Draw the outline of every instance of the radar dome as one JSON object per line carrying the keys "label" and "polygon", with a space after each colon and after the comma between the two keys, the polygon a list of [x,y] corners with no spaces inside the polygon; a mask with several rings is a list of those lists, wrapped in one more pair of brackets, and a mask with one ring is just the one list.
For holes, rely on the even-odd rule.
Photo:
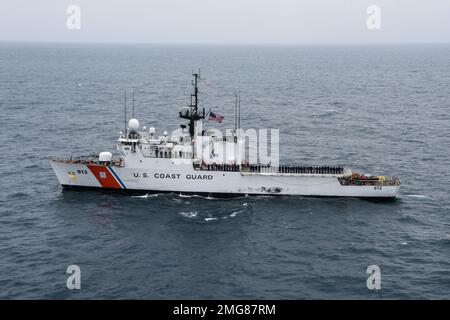
{"label": "radar dome", "polygon": [[139,127],[139,121],[136,119],[130,119],[128,125],[129,129],[132,131],[138,131]]}
{"label": "radar dome", "polygon": [[152,134],[156,133],[155,132],[155,128],[154,127],[150,127],[149,129],[149,133]]}
{"label": "radar dome", "polygon": [[111,161],[112,157],[112,156],[111,152],[101,152],[99,155],[99,161],[102,162],[107,162]]}

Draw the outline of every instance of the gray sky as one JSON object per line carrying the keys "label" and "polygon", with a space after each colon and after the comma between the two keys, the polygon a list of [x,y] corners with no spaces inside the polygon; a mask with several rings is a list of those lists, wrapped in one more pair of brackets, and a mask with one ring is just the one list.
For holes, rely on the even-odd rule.
{"label": "gray sky", "polygon": [[[0,40],[14,41],[116,42],[163,43],[335,43],[393,43],[450,42],[450,0],[254,0],[0,0]],[[366,25],[367,16],[366,8],[373,3],[381,8],[381,30],[369,30]],[[81,30],[69,30],[65,24],[70,15],[66,13],[67,7],[73,3],[81,8]]]}

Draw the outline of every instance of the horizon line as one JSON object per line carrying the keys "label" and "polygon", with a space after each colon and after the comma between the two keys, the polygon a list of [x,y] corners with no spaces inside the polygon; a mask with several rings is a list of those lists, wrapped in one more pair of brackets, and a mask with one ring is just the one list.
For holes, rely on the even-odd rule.
{"label": "horizon line", "polygon": [[401,42],[245,42],[199,42],[132,42],[122,41],[124,42],[116,41],[71,41],[49,40],[6,40],[0,39],[0,43],[7,43],[52,44],[75,44],[120,45],[166,45],[170,46],[175,45],[186,45],[199,46],[203,45],[205,46],[209,45],[214,46],[304,46],[302,45],[308,46],[335,45],[337,46],[342,45],[346,46],[347,45],[449,45],[450,41],[446,42],[436,42],[432,41],[428,42],[407,42],[409,41]]}

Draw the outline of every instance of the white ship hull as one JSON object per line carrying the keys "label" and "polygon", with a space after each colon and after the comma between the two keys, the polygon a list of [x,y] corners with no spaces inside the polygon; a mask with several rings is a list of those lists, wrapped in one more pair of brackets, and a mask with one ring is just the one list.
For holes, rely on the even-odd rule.
{"label": "white ship hull", "polygon": [[168,159],[150,159],[148,164],[137,167],[103,166],[105,165],[72,163],[50,160],[51,165],[61,185],[68,188],[75,188],[79,187],[129,191],[158,192],[167,192],[191,194],[226,195],[288,195],[311,196],[347,197],[380,198],[395,198],[399,189],[399,185],[374,186],[370,185],[341,185],[338,178],[343,175],[319,174],[261,173],[195,170],[191,163],[170,161],[172,165],[167,165]]}

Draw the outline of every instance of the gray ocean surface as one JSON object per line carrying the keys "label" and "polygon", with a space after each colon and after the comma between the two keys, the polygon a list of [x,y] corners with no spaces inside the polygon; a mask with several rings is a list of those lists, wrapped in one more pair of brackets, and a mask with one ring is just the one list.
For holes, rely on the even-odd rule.
{"label": "gray ocean surface", "polygon": [[[410,298],[450,298],[450,158],[450,45],[310,46],[246,46],[62,44],[0,43],[0,161],[0,298],[142,298],[157,299],[180,298],[262,298],[279,299],[326,298],[387,299]],[[136,116],[143,125],[156,127],[157,133],[174,130],[182,123],[176,113],[189,102],[191,72],[201,67],[200,104],[225,116],[221,129],[233,128],[234,92],[241,92],[242,128],[280,128],[281,160],[291,164],[342,164],[367,173],[400,176],[402,183],[400,198],[392,202],[373,202],[357,199],[286,197],[242,197],[235,199],[215,199],[165,194],[135,197],[110,193],[62,191],[48,162],[48,156],[64,154],[80,155],[115,149],[115,141],[123,125],[123,90],[135,87]],[[381,267],[381,290],[373,291],[366,288],[366,269],[370,264]],[[74,263],[81,268],[81,290],[68,290],[66,268]]]}

